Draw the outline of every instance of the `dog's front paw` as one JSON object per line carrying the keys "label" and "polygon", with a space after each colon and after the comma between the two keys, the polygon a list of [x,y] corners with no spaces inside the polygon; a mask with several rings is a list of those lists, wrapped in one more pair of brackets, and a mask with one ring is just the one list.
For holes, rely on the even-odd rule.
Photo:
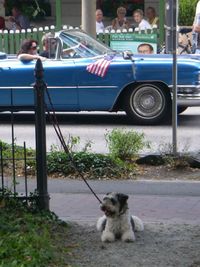
{"label": "dog's front paw", "polygon": [[101,241],[104,242],[114,242],[115,241],[115,237],[113,233],[111,232],[109,232],[103,231],[101,238]]}
{"label": "dog's front paw", "polygon": [[134,242],[135,241],[135,237],[134,232],[130,231],[126,231],[128,232],[123,233],[122,238],[121,236],[122,241],[127,242]]}

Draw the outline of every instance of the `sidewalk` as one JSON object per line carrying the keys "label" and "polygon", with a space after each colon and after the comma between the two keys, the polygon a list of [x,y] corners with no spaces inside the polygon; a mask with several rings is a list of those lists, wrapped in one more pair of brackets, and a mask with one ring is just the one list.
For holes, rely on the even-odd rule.
{"label": "sidewalk", "polygon": [[[130,213],[139,216],[145,223],[152,222],[186,224],[200,224],[200,182],[185,182],[179,181],[174,182],[134,181],[91,181],[90,184],[101,200],[104,194],[112,191],[126,193],[129,195],[129,205]],[[53,180],[49,181],[50,203],[50,209],[56,213],[61,219],[68,221],[73,221],[82,224],[94,225],[96,223],[98,216],[104,215],[99,208],[98,200],[91,194],[82,181],[59,181]]]}

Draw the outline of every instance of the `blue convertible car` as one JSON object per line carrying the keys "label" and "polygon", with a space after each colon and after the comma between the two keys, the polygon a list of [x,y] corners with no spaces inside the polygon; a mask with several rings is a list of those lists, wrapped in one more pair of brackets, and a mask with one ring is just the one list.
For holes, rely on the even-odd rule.
{"label": "blue convertible car", "polygon": [[[125,53],[119,53],[100,43],[83,32],[75,29],[61,31],[55,34],[54,42],[48,41],[51,43],[49,52],[50,58],[43,62],[44,71],[44,75],[54,107],[56,111],[125,111],[133,123],[148,124],[157,124],[171,116],[172,96],[172,67],[173,61],[171,55],[132,55]],[[33,110],[34,104],[34,99],[33,84],[35,80],[34,73],[35,61],[22,62],[15,58],[12,58],[8,57],[0,60],[0,110]],[[194,55],[178,56],[178,113],[190,106],[200,105],[200,60]]]}

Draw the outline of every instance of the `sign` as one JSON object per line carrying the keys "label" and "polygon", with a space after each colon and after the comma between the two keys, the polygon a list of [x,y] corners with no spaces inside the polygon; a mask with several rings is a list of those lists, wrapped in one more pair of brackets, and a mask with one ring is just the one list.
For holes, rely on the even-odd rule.
{"label": "sign", "polygon": [[137,46],[143,43],[147,43],[152,45],[155,54],[156,52],[157,54],[157,34],[145,33],[111,33],[110,36],[110,46],[113,50],[122,51],[129,50],[133,52],[133,53],[137,53]]}

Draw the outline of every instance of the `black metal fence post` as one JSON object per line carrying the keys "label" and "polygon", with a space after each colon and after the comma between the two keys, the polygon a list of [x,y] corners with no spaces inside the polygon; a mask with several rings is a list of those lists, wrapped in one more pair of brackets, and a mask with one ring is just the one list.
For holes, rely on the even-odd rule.
{"label": "black metal fence post", "polygon": [[37,184],[38,198],[39,196],[38,202],[39,208],[48,210],[49,208],[49,197],[47,189],[47,179],[46,156],[46,121],[45,110],[44,97],[44,93],[46,86],[46,85],[43,80],[43,74],[44,72],[42,63],[40,59],[38,59],[36,63],[35,70],[35,75],[36,81],[34,86],[35,92],[35,117],[36,123],[35,121],[36,131],[36,157],[37,179]]}

